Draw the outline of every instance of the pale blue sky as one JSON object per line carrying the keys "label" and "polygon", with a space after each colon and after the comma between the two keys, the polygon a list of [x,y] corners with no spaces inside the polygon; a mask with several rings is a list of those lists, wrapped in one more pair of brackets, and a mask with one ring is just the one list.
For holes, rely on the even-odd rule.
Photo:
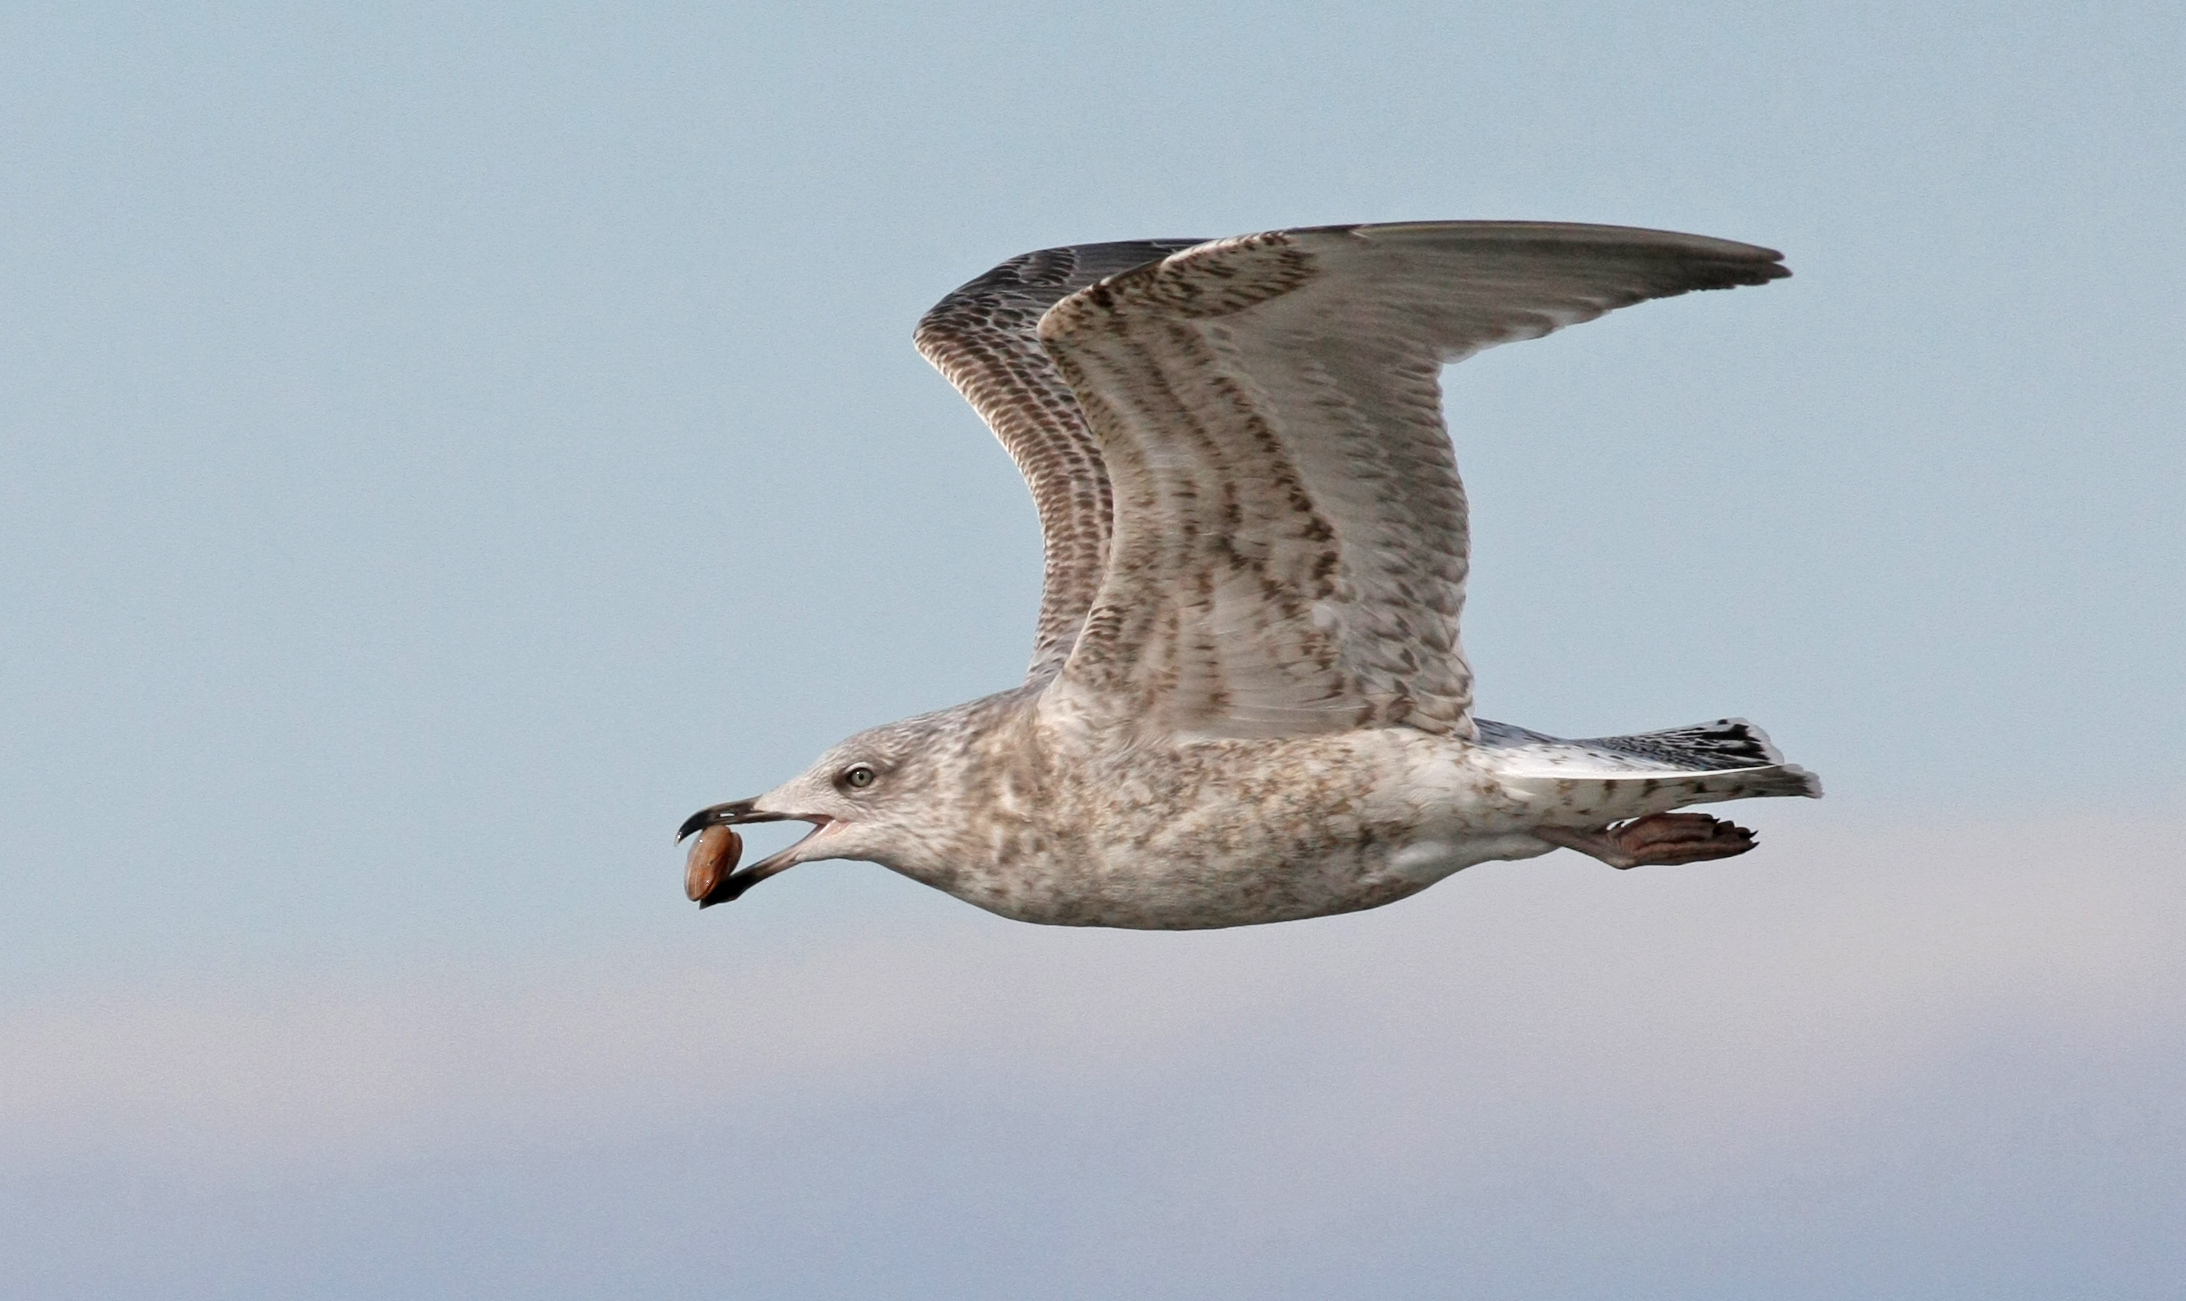
{"label": "pale blue sky", "polygon": [[[2009,1295],[2017,1275],[2124,1297],[2186,1270],[2175,1242],[2133,1228],[2186,1203],[2181,1114],[2179,832],[2186,832],[2185,382],[2186,22],[2175,5],[1532,4],[1503,6],[669,6],[8,6],[0,29],[0,1000],[23,1099],[0,1110],[0,1271],[85,1295],[728,1294],[1022,1295],[1040,1270],[1061,1295],[1459,1295],[1547,1260],[1543,1294],[1799,1295]],[[1450,372],[1450,414],[1475,507],[1476,567],[1466,631],[1487,715],[1572,735],[1749,715],[1830,783],[1823,803],[1753,807],[1762,853],[1650,884],[1549,863],[1446,884],[1404,910],[1251,936],[1109,941],[1007,926],[861,865],[802,869],[702,918],[683,901],[671,829],[692,808],[770,786],[851,729],[1002,688],[1023,670],[1040,572],[1032,509],[1000,449],[908,343],[926,305],[1003,257],[1052,243],[1455,216],[1599,221],[1690,230],[1784,249],[1793,280],[1648,306]],[[1391,945],[1406,988],[1449,990],[1429,1039],[1481,1013],[1425,936],[1495,933],[1500,908],[1619,944],[1598,910],[1642,890],[1676,944],[1629,949],[1621,980],[1731,999],[1747,973],[1692,964],[1699,916],[1816,957],[1673,1035],[1649,1087],[1670,1094],[1808,1040],[1802,989],[1865,961],[1848,898],[1907,962],[1868,994],[1914,1028],[1870,1081],[1809,1061],[1780,1145],[1741,1146],[1695,1117],[1593,1168],[1632,1100],[1492,1088],[1497,1146],[1447,1134],[1419,1146],[1471,1171],[1383,1177],[1372,1153],[1409,1132],[1314,1109],[1255,1128],[1253,1072],[1322,1081],[1377,1045],[1342,1012],[1381,987],[1366,960]],[[826,1027],[860,999],[804,994],[796,973],[829,954],[876,985],[992,969],[1034,990],[1044,944],[1076,965],[1045,1010],[913,1006],[854,1071],[817,1049],[765,1078],[786,1119],[707,1108],[688,1071],[746,1077],[775,1041],[734,1018],[649,1058],[611,1030],[681,978],[768,989],[791,1022]],[[2114,883],[2085,934],[2027,969],[1962,956],[1987,865],[2022,918],[2071,907],[2077,870]],[[1427,1096],[1449,1062],[1545,1080],[1568,1034],[1506,1030],[1398,1052],[1373,1087]],[[1182,1039],[1134,1038],[1135,1005],[1090,991],[1234,954]],[[1039,1075],[990,1039],[1061,1022],[1085,1031],[1084,1083]],[[533,1130],[468,1107],[511,1086],[508,1063],[589,1062],[567,1092],[525,1074]],[[1340,970],[1310,1011],[1248,999],[1249,971],[1304,972]],[[526,1049],[440,1061],[432,1044],[511,1022],[542,1027]],[[2045,1016],[2039,968],[2085,976],[2062,1038],[2013,1037]],[[288,1043],[361,1092],[315,1112]],[[1605,1200],[1664,1185],[1686,1190],[1594,1230]],[[1565,1048],[1612,1073],[1623,1056],[1582,1034]],[[655,1034],[709,1023],[705,1002],[675,1005]],[[142,1251],[74,1232],[96,1211]],[[1264,1224],[1244,1210],[1271,1180],[1288,1191]],[[1676,880],[1755,892],[1742,912]]]}

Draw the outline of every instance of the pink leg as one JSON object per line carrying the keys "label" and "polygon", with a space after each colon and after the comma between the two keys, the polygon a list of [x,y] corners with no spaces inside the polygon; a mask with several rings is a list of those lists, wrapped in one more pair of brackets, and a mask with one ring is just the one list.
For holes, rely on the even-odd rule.
{"label": "pink leg", "polygon": [[1643,865],[1675,864],[1730,857],[1752,850],[1756,842],[1753,831],[1705,814],[1667,813],[1647,816],[1592,832],[1560,828],[1536,828],[1532,834],[1556,844],[1585,853],[1621,870]]}

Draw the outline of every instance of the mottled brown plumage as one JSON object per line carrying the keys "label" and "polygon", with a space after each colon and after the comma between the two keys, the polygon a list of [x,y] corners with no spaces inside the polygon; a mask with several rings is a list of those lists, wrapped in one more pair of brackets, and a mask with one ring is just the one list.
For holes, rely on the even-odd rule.
{"label": "mottled brown plumage", "polygon": [[1788,274],[1773,251],[1701,237],[1621,228],[1527,223],[1438,223],[1281,231],[1220,241],[1091,245],[1024,255],[954,292],[920,323],[916,343],[987,419],[1026,477],[1042,519],[1047,576],[1030,675],[1016,690],[857,735],[766,796],[700,811],[683,831],[793,817],[819,828],[793,848],[733,874],[709,873],[701,903],[720,902],[793,863],[828,857],[869,858],[1005,916],[1063,924],[1187,928],[1282,920],[1374,906],[1417,891],[1468,864],[1573,847],[1621,866],[1728,856],[1751,848],[1751,833],[1700,815],[1662,816],[1694,802],[1819,793],[1819,784],[1740,719],[1640,736],[1569,742],[1476,718],[1458,629],[1469,559],[1465,497],[1440,411],[1441,368],[1488,346],[1538,335],[1649,298],[1763,282]]}
{"label": "mottled brown plumage", "polygon": [[1155,240],[1091,245],[1039,251],[1014,258],[954,291],[925,315],[914,333],[914,345],[972,404],[1008,451],[1031,491],[1041,522],[1045,554],[1043,601],[1037,623],[1031,678],[1052,677],[1067,656],[1106,567],[1110,532],[1110,492],[1100,450],[1071,389],[1042,348],[1036,332],[1040,318],[1061,299],[1100,280],[1203,242],[1198,240]]}

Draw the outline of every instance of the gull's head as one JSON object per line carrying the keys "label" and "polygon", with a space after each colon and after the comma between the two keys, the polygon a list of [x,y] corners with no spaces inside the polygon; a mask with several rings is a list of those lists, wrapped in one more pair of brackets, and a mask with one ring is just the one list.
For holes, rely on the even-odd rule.
{"label": "gull's head", "polygon": [[725,862],[700,866],[707,841],[695,847],[686,889],[701,908],[734,899],[755,883],[799,863],[831,859],[861,859],[907,870],[945,849],[950,818],[946,802],[963,770],[960,727],[953,725],[954,710],[866,730],[829,749],[801,775],[759,796],[704,808],[682,823],[677,840],[709,828],[761,822],[802,821],[815,829],[795,844],[735,872],[733,849]]}

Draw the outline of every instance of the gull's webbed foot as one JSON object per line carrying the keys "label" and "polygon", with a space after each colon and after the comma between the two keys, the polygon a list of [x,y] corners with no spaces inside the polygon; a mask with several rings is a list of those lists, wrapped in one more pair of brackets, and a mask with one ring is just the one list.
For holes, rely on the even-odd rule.
{"label": "gull's webbed foot", "polygon": [[1633,859],[1630,863],[1612,864],[1621,867],[1651,864],[1675,864],[1737,856],[1755,847],[1756,837],[1754,831],[1712,816],[1693,813],[1663,813],[1640,818],[1607,829],[1606,836]]}
{"label": "gull's webbed foot", "polygon": [[1676,864],[1730,857],[1747,852],[1756,845],[1755,832],[1721,819],[1694,813],[1665,813],[1646,816],[1591,832],[1556,828],[1538,828],[1532,833],[1543,839],[1585,853],[1621,870],[1646,865]]}

